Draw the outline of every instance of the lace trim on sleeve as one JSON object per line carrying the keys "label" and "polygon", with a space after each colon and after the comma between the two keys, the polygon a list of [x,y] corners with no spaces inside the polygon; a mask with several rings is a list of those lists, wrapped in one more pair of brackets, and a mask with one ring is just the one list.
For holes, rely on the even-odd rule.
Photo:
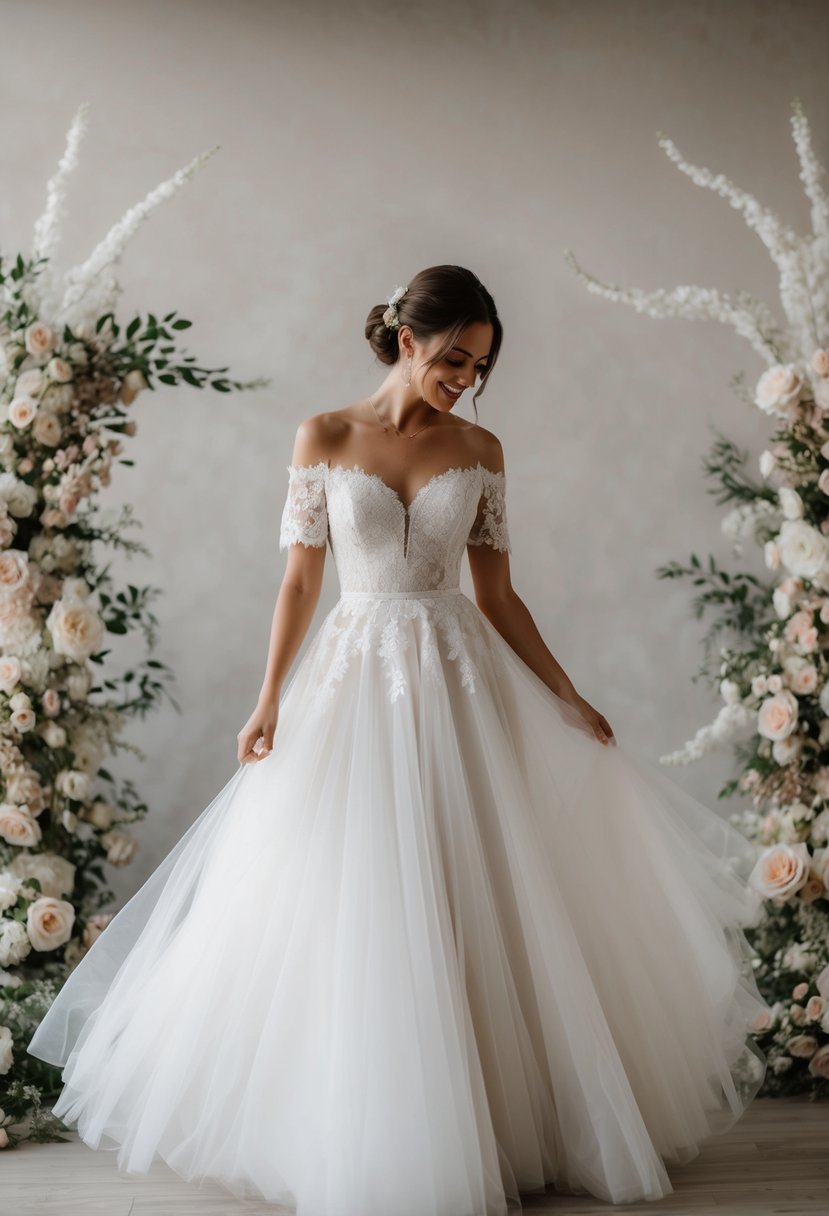
{"label": "lace trim on sleeve", "polygon": [[500,471],[491,471],[482,466],[484,505],[473,523],[467,542],[473,545],[487,543],[497,550],[511,552],[511,545],[507,526],[505,492],[505,474]]}
{"label": "lace trim on sleeve", "polygon": [[325,490],[325,461],[308,466],[286,466],[289,476],[289,484],[280,524],[279,549],[286,549],[290,544],[300,543],[307,546],[325,547],[328,536],[328,520]]}

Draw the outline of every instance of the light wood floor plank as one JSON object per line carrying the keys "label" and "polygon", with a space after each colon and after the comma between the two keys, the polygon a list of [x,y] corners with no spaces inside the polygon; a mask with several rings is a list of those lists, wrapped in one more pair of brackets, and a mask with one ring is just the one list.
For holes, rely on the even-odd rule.
{"label": "light wood floor plank", "polygon": [[[711,1213],[715,1216],[829,1216],[829,1105],[800,1097],[788,1099],[757,1099],[731,1133],[710,1139],[694,1162],[668,1169],[675,1192],[661,1201],[613,1206],[594,1199],[549,1195],[524,1199],[524,1211],[539,1216],[603,1216],[610,1212],[623,1212],[630,1216],[645,1216]],[[241,1203],[216,1183],[188,1184],[159,1160],[146,1175],[119,1174],[114,1150],[92,1151],[73,1133],[66,1143],[39,1145],[24,1143],[0,1156],[0,1216],[282,1216],[292,1210],[272,1204]]]}

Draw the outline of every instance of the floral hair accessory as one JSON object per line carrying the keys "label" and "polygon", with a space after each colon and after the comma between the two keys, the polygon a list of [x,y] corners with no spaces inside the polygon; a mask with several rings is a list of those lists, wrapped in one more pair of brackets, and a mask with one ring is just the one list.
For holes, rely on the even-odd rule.
{"label": "floral hair accessory", "polygon": [[397,286],[388,301],[389,306],[385,311],[383,315],[383,320],[388,328],[396,328],[400,325],[397,308],[397,303],[402,297],[408,289],[407,287]]}

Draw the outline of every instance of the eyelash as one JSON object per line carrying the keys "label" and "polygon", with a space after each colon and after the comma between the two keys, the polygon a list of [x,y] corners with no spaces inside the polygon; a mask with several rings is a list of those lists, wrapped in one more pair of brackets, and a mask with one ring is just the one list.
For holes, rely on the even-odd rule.
{"label": "eyelash", "polygon": [[[486,372],[486,367],[477,366],[475,370],[478,375],[483,376]],[[463,365],[463,363],[449,360],[447,362],[452,366],[459,367]]]}

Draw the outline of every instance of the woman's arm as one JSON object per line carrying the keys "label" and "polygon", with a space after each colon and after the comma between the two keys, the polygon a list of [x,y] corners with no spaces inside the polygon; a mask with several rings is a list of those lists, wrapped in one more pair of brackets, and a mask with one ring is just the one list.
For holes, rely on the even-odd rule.
{"label": "woman's arm", "polygon": [[[282,685],[312,621],[321,591],[327,547],[296,543],[289,546],[286,567],[278,593],[272,619],[265,669],[257,704],[248,721],[237,736],[237,755],[240,762],[249,763],[261,759],[272,750]],[[322,437],[316,417],[301,422],[296,433],[291,462],[296,467],[316,464],[323,458]],[[261,737],[263,746],[258,753],[252,749]]]}
{"label": "woman's arm", "polygon": [[[508,552],[485,543],[466,546],[476,601],[479,608],[515,652],[558,697],[574,708],[600,741],[605,743],[614,738],[612,729],[606,718],[581,697],[566,672],[545,644],[529,610],[512,585]],[[490,432],[484,462],[491,471],[504,472],[504,460],[500,441]]]}

